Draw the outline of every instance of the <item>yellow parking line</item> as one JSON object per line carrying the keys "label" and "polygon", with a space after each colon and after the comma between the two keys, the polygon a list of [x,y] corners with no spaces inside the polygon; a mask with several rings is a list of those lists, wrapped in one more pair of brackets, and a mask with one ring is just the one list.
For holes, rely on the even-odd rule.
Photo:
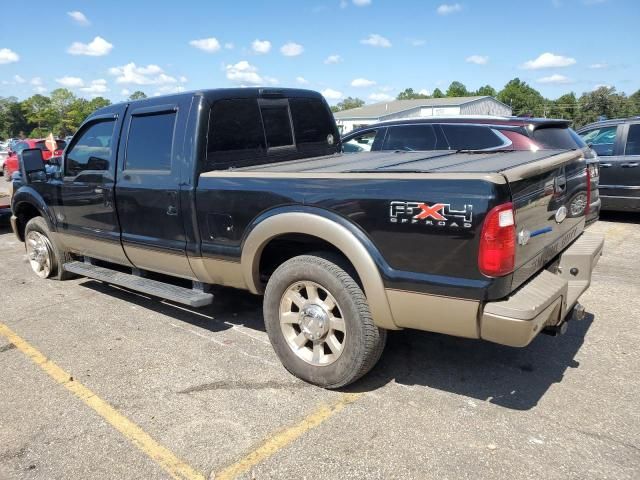
{"label": "yellow parking line", "polygon": [[318,426],[326,420],[342,410],[348,405],[356,401],[363,394],[357,393],[351,393],[347,394],[343,394],[338,401],[330,405],[324,405],[314,412],[305,418],[299,423],[276,434],[267,440],[259,447],[237,462],[227,467],[223,470],[215,475],[215,480],[231,480],[248,471],[254,466],[260,463],[273,455],[294,441],[308,431]]}
{"label": "yellow parking line", "polygon": [[91,390],[72,378],[70,374],[54,363],[5,325],[0,322],[0,335],[3,336],[57,382],[63,386],[96,412],[144,453],[174,478],[189,480],[204,480],[204,476],[174,455],[171,451],[160,444],[133,422],[121,414],[109,404],[100,398]]}

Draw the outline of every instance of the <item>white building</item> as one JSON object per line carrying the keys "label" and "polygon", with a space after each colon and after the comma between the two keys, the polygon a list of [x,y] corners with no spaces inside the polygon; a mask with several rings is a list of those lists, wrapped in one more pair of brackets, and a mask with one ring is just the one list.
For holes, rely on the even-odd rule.
{"label": "white building", "polygon": [[347,133],[354,129],[382,121],[406,118],[413,118],[437,116],[478,115],[507,116],[512,116],[512,111],[510,107],[490,96],[473,96],[469,97],[453,97],[426,99],[396,100],[372,104],[353,109],[338,112],[333,115],[342,134]]}

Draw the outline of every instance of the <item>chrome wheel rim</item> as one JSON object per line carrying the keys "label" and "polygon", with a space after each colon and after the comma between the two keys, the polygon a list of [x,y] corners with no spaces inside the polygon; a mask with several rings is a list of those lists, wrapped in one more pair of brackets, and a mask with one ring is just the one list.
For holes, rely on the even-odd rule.
{"label": "chrome wheel rim", "polygon": [[570,208],[570,212],[572,216],[577,216],[582,214],[585,210],[587,206],[587,194],[579,194],[571,203]]}
{"label": "chrome wheel rim", "polygon": [[27,234],[26,243],[27,256],[33,271],[41,278],[48,278],[51,272],[52,264],[52,247],[48,238],[39,232],[32,231]]}
{"label": "chrome wheel rim", "polygon": [[334,363],[340,356],[344,349],[347,334],[344,317],[341,309],[333,295],[325,288],[315,282],[307,281],[293,283],[285,290],[280,303],[280,325],[282,333],[288,345],[297,357],[314,366],[325,366]]}

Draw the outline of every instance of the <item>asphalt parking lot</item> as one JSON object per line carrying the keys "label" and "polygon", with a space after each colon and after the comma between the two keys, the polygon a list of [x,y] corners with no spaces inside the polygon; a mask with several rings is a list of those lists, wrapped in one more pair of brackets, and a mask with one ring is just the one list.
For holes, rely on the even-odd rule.
{"label": "asphalt parking lot", "polygon": [[587,478],[638,479],[640,468],[640,215],[609,215],[592,228],[606,235],[606,248],[589,291],[581,299],[589,314],[584,321],[571,323],[567,334],[558,338],[540,336],[526,349],[514,349],[488,343],[412,331],[392,332],[381,362],[366,378],[344,391],[330,392],[303,383],[286,373],[271,349],[262,322],[260,299],[244,292],[217,289],[213,307],[193,311],[86,279],[61,282],[39,280],[29,269],[22,246],[6,226],[0,227],[0,290],[0,478],[39,479],[64,478],[304,478],[308,479],[359,478]]}

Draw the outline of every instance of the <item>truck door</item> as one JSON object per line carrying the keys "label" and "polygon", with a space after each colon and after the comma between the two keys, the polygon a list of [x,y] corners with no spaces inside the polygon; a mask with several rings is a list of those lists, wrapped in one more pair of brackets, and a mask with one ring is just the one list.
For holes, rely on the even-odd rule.
{"label": "truck door", "polygon": [[118,138],[126,106],[114,106],[112,112],[90,118],[78,131],[65,151],[63,158],[63,179],[60,189],[60,198],[61,208],[58,217],[59,233],[66,248],[77,253],[125,265],[129,264],[120,242],[120,231],[114,204],[114,192]]}
{"label": "truck door", "polygon": [[600,169],[599,189],[601,197],[620,196],[618,187],[622,174],[626,172],[621,168],[624,161],[624,145],[622,140],[625,129],[624,123],[619,125],[608,125],[595,127],[580,134],[584,141],[598,154]]}
{"label": "truck door", "polygon": [[640,122],[628,124],[626,130],[624,137],[624,156],[620,164],[619,176],[616,177],[615,183],[618,187],[616,195],[627,198],[630,203],[632,202],[637,205],[640,200]]}
{"label": "truck door", "polygon": [[180,161],[183,157],[184,130],[189,110],[190,97],[181,103],[169,104],[160,98],[156,105],[145,102],[143,107],[130,106],[124,125],[118,153],[118,168],[116,188],[117,211],[120,222],[122,244],[127,256],[135,267],[187,278],[195,278],[186,255],[186,237],[180,205]]}

